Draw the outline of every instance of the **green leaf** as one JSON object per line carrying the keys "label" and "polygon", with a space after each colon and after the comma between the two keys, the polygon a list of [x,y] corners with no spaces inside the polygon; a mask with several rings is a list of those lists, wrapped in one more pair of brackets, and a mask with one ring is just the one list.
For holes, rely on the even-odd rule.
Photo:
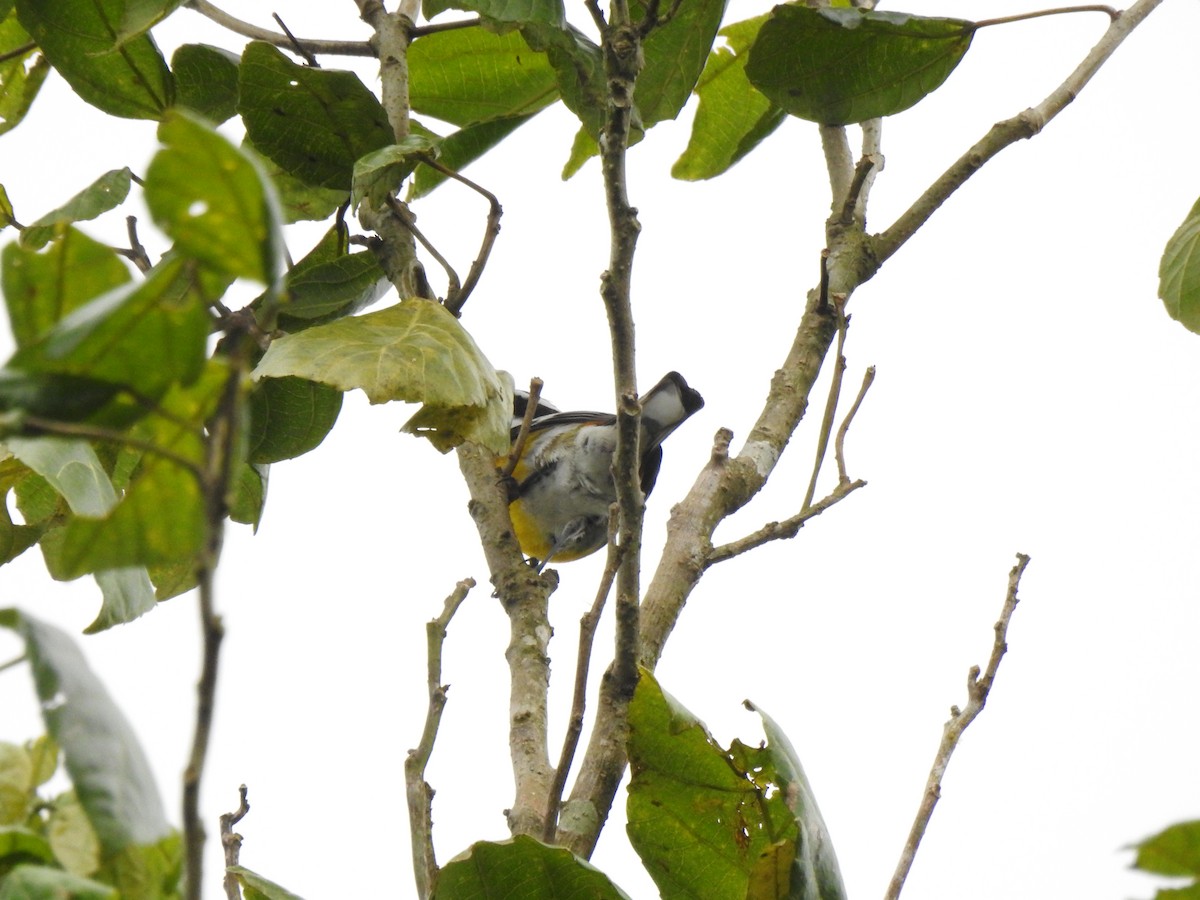
{"label": "green leaf", "polygon": [[344,229],[335,226],[328,231],[312,251],[288,271],[285,283],[285,301],[279,308],[279,328],[291,332],[356,313],[380,299],[390,288],[390,283],[373,253],[369,252],[346,253]]}
{"label": "green leaf", "polygon": [[1200,877],[1200,819],[1175,824],[1135,845],[1137,853],[1133,866],[1150,873],[1174,877]]}
{"label": "green leaf", "polygon": [[226,50],[205,44],[184,44],[177,48],[172,57],[171,66],[175,79],[178,105],[194,110],[215,124],[223,123],[237,114],[240,57]]}
{"label": "green leaf", "polygon": [[15,222],[15,214],[9,197],[3,184],[0,184],[0,230],[2,230]]}
{"label": "green leaf", "polygon": [[602,872],[564,848],[547,846],[528,836],[520,835],[509,840],[497,842],[478,842],[441,868],[433,896],[435,900],[471,900],[488,897],[518,897],[524,900],[628,900],[628,896]]}
{"label": "green leaf", "polygon": [[576,133],[568,159],[564,166],[561,176],[564,181],[570,178],[579,171],[587,160],[599,156],[599,147],[596,138],[589,133],[585,127],[581,127]]}
{"label": "green leaf", "polygon": [[234,875],[238,882],[245,890],[245,900],[303,900],[298,895],[294,894],[277,884],[250,870],[239,865],[227,867],[226,871]]}
{"label": "green leaf", "polygon": [[118,892],[110,886],[57,869],[25,864],[16,867],[0,881],[0,900],[119,900]]}
{"label": "green leaf", "polygon": [[[535,114],[498,119],[464,127],[438,141],[438,161],[447,168],[459,172],[496,145],[519,127],[532,119]],[[410,186],[409,200],[417,199],[428,194],[446,180],[448,176],[429,166],[418,166]]]}
{"label": "green leaf", "polygon": [[597,138],[602,130],[607,103],[607,87],[601,50],[587,35],[570,25],[556,26],[535,23],[524,25],[521,33],[529,47],[545,54],[554,71],[563,102],[579,119],[590,135]]}
{"label": "green leaf", "polygon": [[[647,129],[658,122],[675,118],[688,100],[704,67],[725,10],[727,0],[693,0],[682,4],[666,24],[654,28],[644,41],[645,64],[636,81],[634,100],[643,128]],[[635,17],[639,22],[644,16],[644,0],[635,4]]]}
{"label": "green leaf", "polygon": [[40,786],[46,783],[57,771],[58,761],[61,751],[57,743],[47,735],[43,734],[31,741],[26,742],[26,746],[34,765],[34,786]]}
{"label": "green leaf", "polygon": [[[49,844],[43,836],[21,827],[5,826],[0,828],[0,871],[5,871],[12,865],[32,862],[53,863],[54,856]],[[0,876],[0,896],[2,898],[5,878]]]}
{"label": "green leaf", "polygon": [[728,46],[712,51],[696,89],[699,101],[688,145],[671,170],[672,177],[683,180],[702,180],[720,175],[747,154],[784,121],[786,114],[752,86],[745,74],[746,55],[767,15],[729,25],[719,33],[726,38]]}
{"label": "green leaf", "polygon": [[130,844],[117,853],[105,858],[96,878],[117,887],[123,900],[174,900],[182,896],[182,844],[178,833],[173,832],[154,844]]}
{"label": "green leaf", "polygon": [[188,388],[175,387],[159,401],[158,408],[140,420],[131,432],[132,436],[157,448],[160,452],[144,452],[118,505],[104,518],[73,517],[64,528],[60,561],[62,578],[70,578],[91,572],[134,566],[173,565],[193,562],[206,537],[204,501],[193,467],[198,467],[204,459],[203,427],[214,411],[228,375],[224,365],[211,360],[205,375]]}
{"label": "green leaf", "polygon": [[393,143],[394,137],[383,108],[374,96],[352,72],[312,68],[295,64],[270,44],[255,42],[248,45],[242,57],[239,85],[239,109],[252,145],[288,173],[313,186],[349,191],[354,163],[364,155]]}
{"label": "green leaf", "polygon": [[329,218],[342,204],[348,204],[350,189],[338,190],[311,186],[295,176],[283,171],[273,160],[264,157],[263,165],[276,188],[279,197],[284,222],[288,224],[299,221],[317,221]]}
{"label": "green leaf", "polygon": [[477,13],[495,22],[514,24],[539,23],[561,28],[566,20],[562,0],[496,0],[423,0],[422,9],[423,15],[428,19],[448,9],[456,9]]}
{"label": "green leaf", "polygon": [[[86,441],[57,438],[9,438],[7,446],[14,456],[39,475],[62,497],[75,515],[97,517],[107,516],[117,504],[118,497],[107,472],[92,448]],[[131,621],[153,608],[157,602],[145,568],[132,567],[97,573],[96,577],[103,599],[101,610],[94,622],[86,628],[86,633],[93,633]],[[26,503],[22,510],[35,515]]]}
{"label": "green leaf", "polygon": [[155,608],[157,601],[154,587],[145,568],[139,565],[96,572],[94,577],[102,593],[101,609],[96,618],[83,632],[87,634],[98,633],[114,626],[130,622]]}
{"label": "green leaf", "polygon": [[37,95],[50,68],[48,61],[38,47],[19,53],[15,52],[31,43],[31,38],[14,15],[0,16],[0,57],[6,57],[0,64],[0,136],[16,127],[23,119]]}
{"label": "green leaf", "polygon": [[340,412],[343,398],[342,392],[326,384],[295,377],[264,378],[256,383],[250,398],[249,459],[254,464],[267,464],[294,458],[310,451],[320,444],[332,428]]}
{"label": "green leaf", "polygon": [[778,106],[793,115],[823,124],[844,125],[899,112],[910,107],[941,85],[957,65],[971,43],[975,25],[962,19],[924,18],[901,13],[779,5],[762,26],[750,53],[745,72],[750,81]]}
{"label": "green leaf", "polygon": [[410,134],[400,143],[390,145],[368,154],[354,163],[351,196],[351,207],[355,210],[364,199],[368,199],[372,206],[379,207],[384,204],[388,196],[396,192],[404,180],[417,166],[422,156],[432,155],[436,148],[436,141],[424,135]]}
{"label": "green leaf", "polygon": [[265,506],[269,469],[269,465],[239,463],[232,469],[228,516],[232,521],[251,525],[256,532]]}
{"label": "green leaf", "polygon": [[107,472],[90,444],[83,440],[52,437],[36,438],[21,438],[13,437],[6,440],[6,446],[15,457],[43,478],[67,503],[73,513],[84,516],[101,517],[106,515],[117,505],[118,497]]}
{"label": "green leaf", "polygon": [[167,17],[186,2],[186,0],[124,0],[122,15],[117,30],[117,39],[118,45],[124,44],[148,31]]}
{"label": "green leaf", "polygon": [[282,247],[279,212],[273,189],[252,159],[207,125],[182,113],[173,113],[164,120],[159,133],[164,145],[151,162],[145,177],[145,198],[153,218],[177,243],[177,250],[228,276],[250,278],[269,286],[274,285],[281,271]]}
{"label": "green leaf", "polygon": [[47,836],[55,856],[65,869],[77,875],[88,876],[96,872],[100,864],[100,845],[95,832],[81,803],[72,791],[56,797],[47,826]]}
{"label": "green leaf", "polygon": [[210,322],[202,298],[198,296],[193,276],[179,258],[165,260],[148,273],[146,279],[114,289],[70,313],[37,340],[21,348],[8,363],[11,369],[34,375],[62,375],[96,379],[131,388],[146,397],[157,398],[174,382],[190,383],[203,368]]}
{"label": "green leaf", "polygon": [[414,41],[409,52],[411,106],[415,112],[461,126],[537,112],[559,98],[555,72],[545,54],[533,51],[517,31],[500,34],[479,27],[432,33]]}
{"label": "green leaf", "polygon": [[21,348],[32,343],[66,315],[102,294],[130,282],[128,267],[111,248],[92,239],[76,229],[68,227],[47,251],[40,254],[13,243],[5,247],[0,257],[0,282],[17,346]]}
{"label": "green leaf", "polygon": [[32,758],[26,749],[16,744],[0,741],[0,825],[7,826],[22,824],[29,814],[33,797],[34,786],[33,779],[34,770]]}
{"label": "green leaf", "polygon": [[1200,333],[1200,201],[1196,202],[1185,219],[1166,244],[1159,268],[1159,296],[1163,301],[1169,315],[1191,331]]}
{"label": "green leaf", "polygon": [[70,637],[57,628],[13,609],[0,611],[0,624],[23,635],[47,729],[63,749],[65,764],[75,789],[105,855],[116,853],[131,844],[153,844],[170,832],[151,768],[129,724]]}
{"label": "green leaf", "polygon": [[794,895],[815,900],[845,900],[846,894],[832,841],[798,756],[787,737],[771,717],[748,702],[746,706],[760,715],[767,740],[766,753],[774,767],[787,805],[799,828],[790,881]]}
{"label": "green leaf", "polygon": [[174,87],[170,72],[150,35],[144,35],[125,41],[114,25],[123,19],[125,0],[17,0],[16,7],[21,24],[37,43],[53,67],[61,74],[80,97],[90,104],[111,115],[128,118],[158,119],[173,102]]}
{"label": "green leaf", "polygon": [[127,168],[109,171],[61,206],[30,224],[21,234],[21,244],[26,248],[40,249],[53,238],[65,232],[65,227],[80,221],[92,220],[123,203],[129,192],[132,175],[131,171]]}
{"label": "green leaf", "polygon": [[426,404],[422,418],[415,417],[404,428],[430,438],[439,449],[448,449],[468,439],[500,453],[508,452],[511,391],[455,317],[438,304],[424,299],[410,299],[376,312],[339,320],[274,340],[253,374],[255,378],[296,376],[328,384],[341,390],[362,389],[373,404],[397,400]]}
{"label": "green leaf", "polygon": [[630,840],[665,899],[702,896],[709,900],[794,897],[806,900],[841,900],[844,895],[818,881],[797,881],[792,862],[807,836],[789,805],[789,792],[801,787],[786,748],[749,747],[736,740],[727,751],[715,743],[700,721],[663,691],[649,673],[643,671],[629,709],[629,753],[631,772],[627,813]]}
{"label": "green leaf", "polygon": [[0,434],[20,433],[24,415],[29,414],[64,422],[88,421],[107,424],[117,421],[125,423],[142,414],[114,400],[119,394],[119,387],[111,383],[72,376],[28,374],[0,368],[0,410],[12,413],[0,422]]}

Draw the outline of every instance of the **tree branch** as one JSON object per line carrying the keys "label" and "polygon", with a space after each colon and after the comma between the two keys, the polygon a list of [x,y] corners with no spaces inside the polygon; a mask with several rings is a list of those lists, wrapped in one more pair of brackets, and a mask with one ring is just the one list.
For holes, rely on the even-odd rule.
{"label": "tree branch", "polygon": [[210,422],[201,485],[205,510],[205,539],[197,565],[199,607],[203,649],[201,674],[197,687],[197,702],[193,741],[183,779],[183,813],[187,900],[202,900],[203,851],[206,838],[199,806],[201,784],[212,730],[221,644],[224,636],[224,625],[216,611],[215,574],[221,551],[232,467],[237,457],[237,444],[244,400],[243,384],[248,368],[249,354],[256,346],[246,331],[238,330],[226,335],[225,352],[230,364],[230,370],[215,414]]}
{"label": "tree branch", "polygon": [[974,666],[970,669],[967,682],[968,702],[961,712],[957,706],[951,707],[951,718],[944,724],[942,738],[926,784],[924,795],[900,859],[885,896],[885,900],[897,900],[940,795],[942,778],[963,733],[983,709],[1001,661],[1007,649],[1006,637],[1009,624],[1018,602],[1017,594],[1021,578],[1030,558],[1024,554],[1017,554],[1017,563],[1010,572],[1005,600],[999,620],[995,623],[993,648],[986,668],[981,678],[979,666]]}
{"label": "tree branch", "polygon": [[442,649],[449,623],[475,584],[473,579],[468,578],[459,582],[445,601],[442,613],[426,624],[428,705],[424,727],[418,746],[408,753],[405,762],[406,793],[410,825],[410,840],[418,899],[425,900],[432,895],[438,870],[432,838],[432,800],[434,793],[424,776],[433,749],[449,687],[441,684]]}
{"label": "tree branch", "polygon": [[239,788],[239,805],[235,811],[222,814],[219,819],[221,843],[224,851],[226,873],[223,882],[227,900],[241,900],[242,895],[238,878],[228,869],[239,864],[240,851],[243,839],[241,835],[233,831],[233,827],[245,817],[249,811],[247,786],[243,784]]}
{"label": "tree branch", "polygon": [[603,609],[619,568],[621,551],[617,543],[618,521],[617,509],[615,505],[610,510],[606,562],[592,607],[581,619],[572,707],[550,797],[543,839],[545,843],[555,843],[562,795],[570,768],[582,731],[586,702],[587,684],[594,637]]}
{"label": "tree branch", "polygon": [[267,42],[275,46],[289,49],[302,48],[305,53],[316,54],[369,57],[375,55],[374,48],[366,41],[343,41],[295,38],[248,23],[225,12],[206,0],[188,0],[184,5],[235,33],[251,39]]}
{"label": "tree branch", "polygon": [[992,126],[988,133],[948,168],[896,222],[872,239],[875,255],[880,263],[891,257],[932,215],[947,199],[987,162],[1011,144],[1038,134],[1046,124],[1070,104],[1098,70],[1137,26],[1160,4],[1163,0],[1137,0],[1130,8],[1120,13],[1097,43],[1066,80],[1039,104]]}
{"label": "tree branch", "polygon": [[510,830],[515,834],[542,835],[553,773],[549,763],[547,718],[549,671],[548,644],[551,630],[548,619],[548,600],[558,582],[552,570],[539,574],[526,564],[513,532],[508,512],[508,499],[493,456],[479,445],[465,444],[458,449],[459,464],[472,497],[469,509],[478,530],[493,584],[510,621],[511,640],[506,655],[510,670],[510,747],[515,783],[515,800],[507,812]]}

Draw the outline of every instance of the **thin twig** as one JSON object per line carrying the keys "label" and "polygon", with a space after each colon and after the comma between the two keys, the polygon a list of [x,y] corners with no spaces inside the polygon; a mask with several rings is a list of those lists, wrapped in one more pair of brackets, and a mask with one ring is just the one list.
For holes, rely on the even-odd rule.
{"label": "thin twig", "polygon": [[15,667],[28,660],[28,654],[22,653],[21,655],[0,664],[0,672]]}
{"label": "thin twig", "polygon": [[320,65],[315,55],[300,42],[287,26],[279,14],[273,12],[272,17],[286,36],[290,43],[291,48],[303,59],[309,67],[316,68],[320,68]]}
{"label": "thin twig", "polygon": [[[844,311],[845,298],[834,298],[832,303],[837,319],[837,347],[832,378],[818,437],[814,463],[809,483],[801,509],[807,508],[814,499],[817,483],[827,452],[846,366],[844,351],[848,321]],[[823,287],[827,287],[827,282],[823,277]]]}
{"label": "thin twig", "polygon": [[442,267],[448,278],[447,297],[458,296],[461,291],[460,282],[456,272],[447,260],[416,226],[416,217],[407,206],[397,199],[389,197],[387,203],[393,214]]}
{"label": "thin twig", "polygon": [[298,45],[313,54],[370,57],[377,55],[369,42],[311,39],[291,39],[287,36],[252,24],[239,19],[225,12],[206,0],[187,0],[186,6],[234,33],[256,40],[260,40],[281,48],[293,48]]}
{"label": "thin twig", "polygon": [[428,705],[424,727],[418,746],[408,753],[404,765],[414,874],[419,900],[426,900],[432,893],[438,871],[432,838],[432,799],[434,791],[425,780],[425,773],[434,745],[447,697],[448,686],[441,684],[442,670],[442,650],[450,621],[475,584],[474,579],[466,578],[459,582],[445,601],[442,613],[426,624]]}
{"label": "thin twig", "polygon": [[562,795],[583,727],[590,661],[596,630],[620,564],[621,548],[616,539],[619,521],[617,505],[610,508],[606,562],[593,603],[588,612],[581,618],[573,698],[568,725],[550,793],[544,832],[542,838],[545,843],[552,844],[555,840]]}
{"label": "thin twig", "polygon": [[876,371],[874,366],[870,366],[866,370],[858,393],[851,407],[838,430],[835,439],[835,456],[839,477],[839,484],[849,482],[844,453],[844,441],[850,426],[862,402],[874,379]]}
{"label": "thin twig", "polygon": [[991,159],[1013,143],[1034,136],[1075,99],[1099,69],[1136,27],[1161,4],[1163,0],[1139,0],[1114,19],[1104,34],[1073,72],[1039,104],[995,125],[940,176],[926,190],[892,225],[872,239],[876,261],[880,264],[896,252],[933,214],[946,200]]}
{"label": "thin twig", "polygon": [[243,839],[241,835],[233,831],[233,827],[242,820],[249,811],[247,786],[243,783],[239,788],[239,804],[236,811],[220,815],[220,835],[225,858],[226,873],[224,879],[224,887],[227,900],[242,900],[240,884],[237,878],[229,869],[239,864],[240,851]]}
{"label": "thin twig", "polygon": [[500,222],[503,212],[503,208],[495,195],[475,182],[439,162],[431,156],[422,156],[421,161],[442,174],[461,183],[475,191],[489,201],[489,209],[484,236],[479,253],[469,269],[467,277],[460,290],[455,293],[448,292],[444,306],[456,316],[460,316],[462,308],[476,286],[489,257],[495,241],[500,231]]}
{"label": "thin twig", "polygon": [[1006,24],[1048,16],[1088,12],[1101,12],[1107,14],[1111,22],[1117,20],[1122,14],[1113,7],[1105,5],[1082,5],[1069,7],[1061,7],[976,21],[972,23],[974,30],[997,25]]}
{"label": "thin twig", "polygon": [[853,221],[858,210],[860,196],[875,165],[874,157],[863,155],[858,161],[838,219],[840,224],[849,226]]}
{"label": "thin twig", "polygon": [[482,20],[477,17],[473,19],[462,20],[440,23],[433,23],[411,28],[410,33],[413,39],[441,32],[463,29],[481,25]]}
{"label": "thin twig", "polygon": [[535,376],[530,380],[529,397],[516,438],[513,442],[507,463],[501,473],[503,479],[511,478],[524,450],[540,399],[542,388],[544,384],[543,380]]}
{"label": "thin twig", "polygon": [[806,523],[830,508],[850,494],[867,484],[866,480],[860,480],[840,482],[827,496],[804,508],[801,512],[783,521],[768,523],[757,531],[740,539],[712,548],[704,559],[704,568],[731,559],[757,547],[775,540],[794,538]]}
{"label": "thin twig", "polygon": [[940,744],[928,777],[923,797],[900,859],[885,896],[885,900],[897,900],[900,894],[918,848],[940,796],[942,778],[963,733],[983,709],[1002,658],[1007,650],[1006,635],[1011,618],[1018,602],[1018,589],[1022,575],[1030,560],[1028,555],[1017,553],[1017,563],[1009,573],[1007,592],[1000,617],[994,626],[994,642],[988,663],[982,677],[978,666],[971,667],[967,680],[968,702],[961,711],[956,705],[951,708],[951,717],[944,725]]}
{"label": "thin twig", "polygon": [[183,808],[186,900],[202,900],[203,852],[206,837],[199,806],[202,780],[212,730],[221,644],[225,633],[223,623],[216,611],[215,575],[222,545],[229,484],[235,456],[243,401],[243,383],[249,354],[255,345],[245,332],[235,331],[227,335],[225,351],[232,364],[215,414],[210,422],[201,487],[205,509],[205,542],[199,554],[197,573],[200,621],[202,636],[202,667],[197,689],[197,703],[192,744],[183,778]]}
{"label": "thin twig", "polygon": [[30,42],[0,54],[0,64],[21,57],[38,49],[38,44],[35,42]]}
{"label": "thin twig", "polygon": [[128,256],[141,273],[147,273],[152,267],[152,263],[144,246],[140,241],[137,229],[137,216],[130,215],[126,217],[127,233],[130,244]]}
{"label": "thin twig", "polygon": [[139,450],[160,457],[181,467],[202,483],[205,475],[201,466],[181,455],[148,441],[132,437],[126,433],[101,426],[53,420],[34,415],[21,414],[18,421],[28,428],[56,436],[110,442],[116,445]]}

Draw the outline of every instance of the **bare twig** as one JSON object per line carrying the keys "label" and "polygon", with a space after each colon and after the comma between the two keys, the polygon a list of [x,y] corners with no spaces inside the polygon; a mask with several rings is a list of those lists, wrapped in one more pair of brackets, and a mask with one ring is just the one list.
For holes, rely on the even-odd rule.
{"label": "bare twig", "polygon": [[202,667],[197,689],[196,719],[191,749],[183,778],[183,810],[187,900],[202,900],[203,850],[206,838],[199,806],[201,785],[212,729],[221,643],[224,636],[224,625],[216,611],[215,590],[215,573],[221,550],[229,484],[234,460],[243,400],[242,386],[249,354],[255,345],[244,332],[236,331],[228,334],[225,349],[231,365],[217,410],[210,423],[201,484],[205,509],[205,542],[199,554],[197,570],[200,622],[202,634]]}
{"label": "bare twig", "polygon": [[145,248],[140,241],[137,229],[137,217],[131,215],[126,217],[127,233],[130,244],[128,252],[122,254],[127,256],[143,274],[149,271],[152,267],[152,263]]}
{"label": "bare twig", "polygon": [[316,54],[369,57],[376,55],[369,42],[308,39],[296,39],[243,21],[225,12],[206,0],[187,0],[186,6],[233,32],[253,40],[260,40],[282,48],[303,47],[307,53]]}
{"label": "bare twig", "polygon": [[416,26],[410,29],[410,34],[413,39],[437,33],[479,26],[482,20],[477,17],[472,19],[438,23],[432,23],[420,26]]}
{"label": "bare twig", "polygon": [[605,604],[613,585],[620,562],[621,549],[616,540],[619,520],[616,504],[610,508],[606,562],[591,609],[581,618],[572,708],[548,804],[546,821],[542,839],[546,843],[554,843],[562,795],[583,727],[589,669],[595,633]]}
{"label": "bare twig", "polygon": [[801,512],[783,521],[768,523],[757,531],[740,539],[715,547],[708,553],[704,563],[705,568],[733,558],[757,547],[775,540],[794,538],[806,523],[830,508],[850,494],[867,485],[866,481],[860,480],[840,482],[826,497],[805,507]]}
{"label": "bare twig", "polygon": [[865,372],[862,383],[856,398],[837,432],[835,440],[835,457],[839,475],[839,484],[843,484],[849,481],[845,462],[844,449],[845,438],[851,424],[862,402],[874,379],[876,370],[874,366],[869,366]]}
{"label": "bare twig", "polygon": [[[832,303],[837,319],[837,347],[829,393],[819,433],[814,463],[809,483],[801,510],[808,508],[815,496],[816,486],[824,461],[833,427],[837,404],[839,400],[846,363],[844,349],[848,321],[844,311],[845,298],[834,297]],[[823,286],[827,287],[827,281],[823,276]]]}
{"label": "bare twig", "polygon": [[876,163],[875,159],[871,156],[863,155],[858,161],[838,219],[840,225],[851,225],[860,207],[859,200]]}
{"label": "bare twig", "polygon": [[536,412],[544,382],[539,377],[535,377],[530,380],[529,397],[516,438],[513,443],[507,463],[501,473],[503,479],[511,478],[520,459],[528,439],[530,428],[533,420],[536,416]]}
{"label": "bare twig", "polygon": [[425,780],[425,771],[430,759],[446,701],[448,686],[441,684],[442,670],[442,649],[449,623],[476,582],[469,578],[459,581],[445,601],[442,613],[426,624],[428,705],[424,727],[418,746],[409,752],[405,761],[405,775],[413,866],[419,900],[425,900],[431,895],[438,871],[432,838],[432,799],[434,791]]}
{"label": "bare twig", "polygon": [[394,198],[389,198],[387,202],[392,213],[442,267],[448,278],[447,297],[458,296],[460,292],[460,282],[457,274],[449,262],[425,236],[417,227],[415,214],[402,202]]}
{"label": "bare twig", "polygon": [[279,26],[289,41],[292,50],[303,59],[309,67],[316,68],[320,68],[320,65],[314,53],[304,46],[291,31],[284,22],[281,16],[277,13],[272,13],[272,17]]}
{"label": "bare twig", "polygon": [[469,269],[467,277],[460,290],[452,292],[448,291],[444,306],[457,317],[476,286],[489,257],[491,250],[500,231],[500,222],[503,212],[502,206],[495,195],[470,179],[430,157],[422,157],[422,162],[446,176],[456,180],[475,191],[489,201],[489,209],[484,236],[479,253]]}
{"label": "bare twig", "polygon": [[881,263],[895,253],[933,214],[941,205],[987,162],[1011,144],[1038,134],[1046,124],[1074,100],[1098,70],[1137,26],[1161,4],[1162,0],[1138,0],[1113,20],[1105,33],[1071,75],[1039,104],[992,126],[989,132],[949,167],[895,223],[872,240],[876,260]]}
{"label": "bare twig", "polygon": [[29,42],[7,51],[0,54],[0,64],[21,57],[38,49],[38,44],[35,42]]}
{"label": "bare twig", "polygon": [[247,786],[244,784],[239,786],[239,804],[236,811],[220,815],[220,836],[225,858],[226,873],[224,879],[224,889],[228,900],[241,900],[242,895],[238,878],[228,869],[239,864],[240,851],[243,839],[241,835],[233,831],[233,827],[242,820],[249,811]]}
{"label": "bare twig", "polygon": [[943,733],[934,762],[929,774],[922,800],[900,859],[885,896],[885,900],[897,900],[900,894],[918,848],[940,796],[942,778],[963,733],[983,709],[994,681],[1001,660],[1007,650],[1006,635],[1011,618],[1018,602],[1018,590],[1021,578],[1030,559],[1027,555],[1018,553],[1018,561],[1009,574],[1007,592],[1000,617],[994,626],[994,641],[989,661],[982,675],[978,666],[970,668],[967,681],[968,701],[962,711],[956,706],[951,707],[951,718],[943,725]]}
{"label": "bare twig", "polygon": [[21,655],[0,664],[0,672],[15,667],[28,660],[28,654],[22,653]]}

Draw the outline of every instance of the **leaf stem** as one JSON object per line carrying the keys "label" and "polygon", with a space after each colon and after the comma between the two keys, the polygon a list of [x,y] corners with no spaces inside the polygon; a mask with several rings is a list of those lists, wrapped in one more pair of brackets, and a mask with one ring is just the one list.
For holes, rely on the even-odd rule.
{"label": "leaf stem", "polygon": [[1060,7],[976,21],[972,23],[975,30],[992,26],[1006,24],[1043,17],[1086,12],[1102,12],[1109,16],[1110,22],[1114,22],[1121,16],[1121,12],[1108,5],[1079,5],[1081,6]]}

